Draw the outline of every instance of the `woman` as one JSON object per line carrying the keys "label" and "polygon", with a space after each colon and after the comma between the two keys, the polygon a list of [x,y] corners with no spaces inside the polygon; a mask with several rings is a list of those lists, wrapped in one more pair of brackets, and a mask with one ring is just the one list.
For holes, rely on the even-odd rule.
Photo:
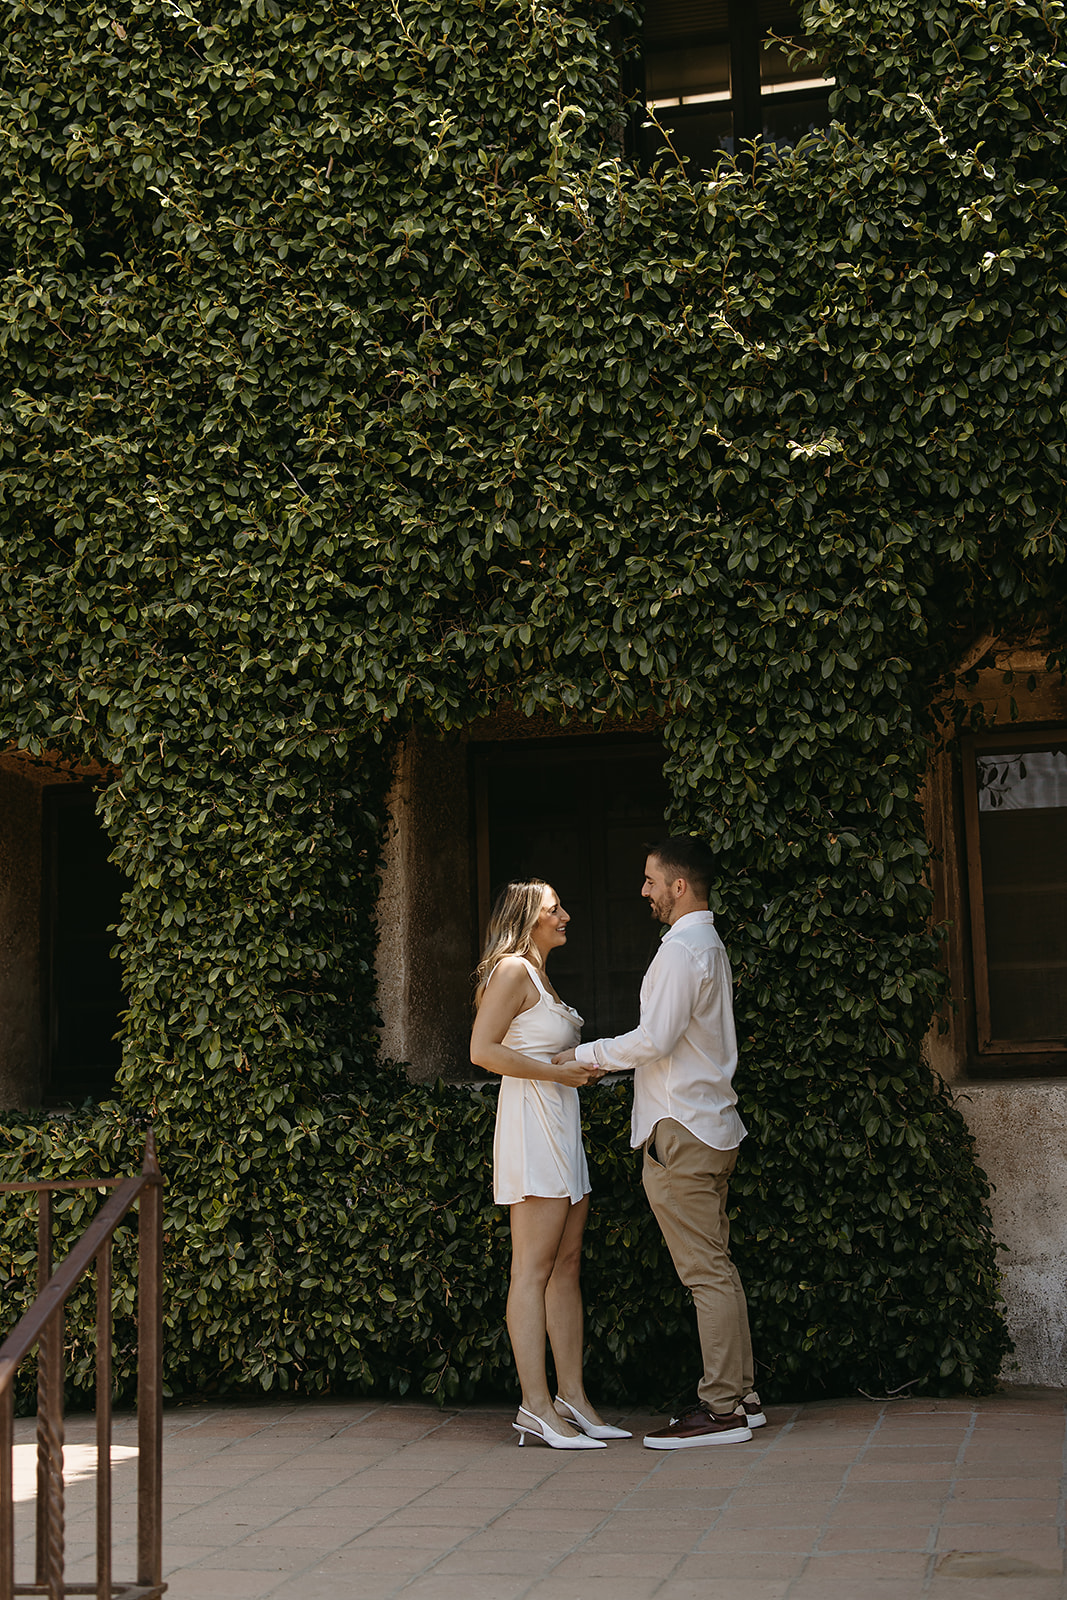
{"label": "woman", "polygon": [[[571,1063],[556,1068],[550,1057],[578,1042],[582,1018],[560,1000],[544,973],[548,954],[566,943],[568,917],[551,885],[534,879],[508,883],[494,907],[483,957],[477,970],[476,1014],[471,1043],[472,1062],[502,1077],[494,1142],[494,1199],[510,1208],[513,1255],[506,1321],[523,1397],[515,1423],[522,1445],[528,1432],[559,1449],[603,1448],[605,1439],[631,1437],[627,1432],[604,1424],[585,1395],[582,1372],[583,1314],[579,1277],[582,1236],[589,1205],[589,1178],[582,1140],[577,1089],[598,1076],[598,1069]],[[551,1342],[559,1392],[553,1405],[546,1381],[545,1334]]]}

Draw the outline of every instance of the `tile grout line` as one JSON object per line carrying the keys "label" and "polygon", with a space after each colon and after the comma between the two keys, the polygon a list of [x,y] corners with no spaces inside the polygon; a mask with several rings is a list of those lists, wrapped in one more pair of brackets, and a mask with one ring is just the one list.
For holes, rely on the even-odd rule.
{"label": "tile grout line", "polygon": [[[416,1438],[406,1440],[391,1450],[385,1459],[393,1459],[409,1446],[420,1444],[450,1422],[459,1412],[454,1412],[436,1421]],[[396,1402],[383,1401],[361,1417],[323,1436],[328,1439],[338,1438],[373,1417],[389,1410]],[[262,1533],[276,1526],[294,1513],[294,1509],[311,1510],[322,1495],[334,1492],[339,1485],[335,1484],[330,1488],[320,1490],[318,1494],[304,1506],[297,1508],[288,1508],[271,1521],[265,1522],[256,1528],[256,1533]],[[394,1514],[398,1508],[393,1507],[386,1510],[358,1534],[354,1535],[330,1553],[335,1554],[363,1533],[370,1532]],[[302,1568],[289,1570],[278,1582],[285,1584],[306,1575],[323,1559],[321,1553]],[[426,1488],[406,1505],[414,1505],[426,1494],[433,1492],[463,1469],[456,1468],[436,1484]],[[216,1551],[181,1569],[193,1572],[212,1569],[202,1564],[211,1562]],[[382,1465],[381,1460],[368,1464],[348,1476],[353,1479],[376,1470]],[[197,1510],[212,1506],[226,1495],[227,1490],[222,1490],[210,1500],[201,1502]],[[268,1468],[250,1478],[246,1482],[250,1485],[278,1468]],[[272,1423],[251,1437],[262,1437],[278,1424]],[[240,1539],[220,1548],[233,1550],[245,1539]],[[220,1447],[225,1450],[245,1442],[241,1440]],[[279,1591],[276,1585],[270,1592],[275,1594]],[[294,1456],[302,1452],[293,1451]],[[270,1600],[267,1595],[262,1600]],[[217,1451],[213,1454],[218,1455],[222,1451]]]}
{"label": "tile grout line", "polygon": [[[467,1540],[486,1531],[500,1517],[513,1509],[530,1489],[524,1489],[508,1506],[497,1512],[487,1521],[470,1532],[462,1541],[449,1547],[447,1551],[432,1558],[419,1572],[402,1577],[390,1591],[390,1596],[399,1594],[405,1588],[429,1575],[437,1564],[463,1547]],[[387,1510],[366,1528],[330,1553],[336,1554],[365,1533],[369,1533],[396,1514],[397,1510],[415,1506],[426,1495],[434,1493],[453,1479],[467,1470],[465,1464],[450,1471],[436,1483],[425,1488],[402,1508],[392,1507]],[[458,1413],[452,1415],[435,1424],[416,1440],[407,1440],[394,1450],[390,1459],[394,1458],[410,1445],[419,1444],[453,1419]],[[323,1558],[319,1554],[307,1566],[297,1571],[289,1571],[280,1582],[283,1587],[294,1579],[308,1575]],[[374,1470],[381,1463],[376,1463],[351,1476],[356,1477]],[[270,1596],[280,1594],[280,1589],[276,1586],[261,1600],[270,1600]],[[499,1448],[495,1445],[487,1445],[484,1453]],[[302,1509],[311,1509],[314,1501]],[[325,1490],[321,1493],[332,1493],[334,1490]],[[269,1527],[276,1525],[272,1523],[264,1526]]]}
{"label": "tile grout line", "polygon": [[[768,1441],[762,1450],[759,1462],[753,1461],[746,1476],[752,1473],[794,1429],[801,1407],[796,1405],[786,1422],[780,1425],[780,1430],[772,1441]],[[745,1483],[738,1483],[733,1489],[719,1508],[712,1524],[704,1529],[695,1543],[702,1543],[704,1539],[713,1533],[724,1512],[728,1510],[735,1495],[743,1489]],[[679,1557],[674,1566],[652,1593],[661,1593],[664,1586],[673,1579],[678,1569],[687,1558],[696,1552],[693,1545],[686,1554]]]}
{"label": "tile grout line", "polygon": [[788,1582],[782,1600],[787,1600],[795,1585],[806,1576],[813,1556],[819,1553],[819,1546],[827,1531],[830,1519],[843,1497],[853,1469],[861,1463],[872,1446],[875,1437],[883,1427],[886,1415],[886,1406],[883,1402],[875,1423],[869,1431],[865,1440],[844,1470],[837,1491],[827,1507],[821,1527],[812,1543],[811,1548],[805,1556],[799,1570]]}
{"label": "tile grout line", "polygon": [[931,1534],[933,1548],[928,1554],[927,1568],[920,1592],[920,1597],[927,1597],[934,1579],[938,1557],[938,1543],[944,1523],[945,1510],[955,1495],[956,1486],[959,1480],[959,1469],[964,1465],[967,1450],[972,1440],[978,1418],[977,1410],[972,1408],[970,1412],[970,1421],[958,1448],[947,1490],[942,1499],[941,1510]]}
{"label": "tile grout line", "polygon": [[[610,1519],[619,1512],[634,1495],[667,1466],[670,1452],[662,1452],[667,1459],[657,1460],[640,1481],[631,1488],[583,1539],[560,1557],[527,1585],[514,1600],[521,1600],[536,1585],[547,1579],[562,1562],[578,1552]],[[652,1591],[653,1595],[661,1591],[664,1585],[672,1580],[676,1571],[687,1558],[694,1553],[692,1544],[687,1551],[679,1555],[669,1573],[664,1576]],[[800,1407],[797,1407],[774,1441],[764,1446],[761,1455],[768,1453],[793,1427]],[[717,1509],[716,1523],[742,1485],[737,1484],[729,1493],[724,1504]],[[696,1543],[706,1537],[714,1528],[714,1521],[712,1527],[704,1527]],[[757,1463],[753,1461],[745,1476],[756,1468]]]}
{"label": "tile grout line", "polygon": [[[530,1492],[531,1487],[540,1488],[549,1476],[554,1476],[561,1468],[552,1468],[537,1484],[524,1489],[516,1502],[499,1512],[480,1528],[474,1530],[462,1541],[443,1554],[436,1557],[421,1573],[412,1575],[403,1581],[401,1585],[392,1591],[392,1595],[399,1595],[415,1582],[431,1574],[434,1567],[461,1549],[469,1540],[486,1531],[494,1522],[514,1509]],[[588,1531],[578,1545],[573,1545],[533,1579],[526,1586],[513,1600],[522,1600],[523,1595],[528,1594],[533,1585],[542,1581],[559,1565],[571,1556],[599,1530],[609,1518],[617,1512],[620,1502],[615,1505],[593,1528]],[[651,1474],[651,1470],[640,1482],[644,1483]],[[625,1412],[622,1417],[627,1420]]]}

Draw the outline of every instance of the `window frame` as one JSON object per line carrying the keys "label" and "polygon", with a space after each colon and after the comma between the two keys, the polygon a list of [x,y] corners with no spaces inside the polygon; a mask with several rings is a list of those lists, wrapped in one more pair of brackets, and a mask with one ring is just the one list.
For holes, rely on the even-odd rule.
{"label": "window frame", "polygon": [[962,736],[960,743],[963,814],[963,878],[967,892],[972,992],[970,1057],[983,1076],[999,1072],[1016,1075],[1031,1068],[1044,1074],[1067,1070],[1067,1040],[1023,1040],[994,1038],[992,1026],[986,933],[985,897],[982,866],[977,771],[978,756],[999,751],[1021,752],[1067,746],[1067,726],[1057,723],[992,729]]}
{"label": "window frame", "polygon": [[[761,69],[764,45],[768,37],[786,37],[761,25],[757,0],[727,0],[727,38],[730,66],[730,93],[714,102],[716,110],[727,112],[731,119],[731,140],[736,152],[742,143],[764,138],[766,102],[771,106],[802,102],[816,94],[815,80],[800,80],[796,87],[779,86],[763,88]],[[672,119],[698,115],[709,110],[706,103],[687,105],[681,100],[676,107],[664,99],[651,106],[647,98],[646,37],[643,20],[640,38],[640,51],[629,77],[635,100],[630,127],[631,148],[645,160],[649,152],[642,152],[642,129],[651,112],[670,108]],[[835,78],[818,80],[827,95],[837,86]],[[707,39],[707,33],[696,29],[689,37],[693,45]]]}

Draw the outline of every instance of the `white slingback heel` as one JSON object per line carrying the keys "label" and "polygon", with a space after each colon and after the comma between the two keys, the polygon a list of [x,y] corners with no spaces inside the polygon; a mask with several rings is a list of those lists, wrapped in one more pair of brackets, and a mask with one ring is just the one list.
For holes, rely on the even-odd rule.
{"label": "white slingback heel", "polygon": [[593,1440],[611,1440],[631,1438],[632,1434],[625,1430],[610,1425],[593,1423],[569,1403],[557,1395],[555,1404],[567,1414],[567,1419],[582,1430],[583,1434]]}
{"label": "white slingback heel", "polygon": [[555,1449],[574,1450],[593,1448],[606,1448],[602,1441],[587,1436],[583,1433],[576,1436],[568,1436],[557,1432],[540,1418],[521,1406],[518,1412],[519,1419],[526,1418],[525,1422],[518,1420],[512,1423],[512,1427],[519,1433],[519,1445],[523,1447],[527,1432]]}

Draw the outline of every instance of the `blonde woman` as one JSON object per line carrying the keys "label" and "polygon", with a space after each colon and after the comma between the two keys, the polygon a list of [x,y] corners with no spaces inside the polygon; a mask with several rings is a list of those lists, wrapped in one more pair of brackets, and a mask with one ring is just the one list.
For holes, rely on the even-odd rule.
{"label": "blonde woman", "polygon": [[[581,1133],[578,1088],[600,1076],[597,1068],[552,1065],[551,1056],[578,1043],[582,1018],[558,997],[544,970],[549,953],[565,944],[569,917],[552,887],[540,879],[509,882],[494,906],[483,957],[477,970],[476,1015],[471,1042],[471,1061],[501,1077],[494,1146],[494,1199],[510,1208],[513,1255],[506,1321],[523,1396],[514,1425],[523,1445],[527,1432],[560,1450],[604,1448],[604,1440],[631,1436],[604,1423],[586,1397],[582,1375],[583,1311],[579,1279],[582,1236],[589,1205],[589,1177]],[[559,1391],[553,1403],[546,1377],[546,1335],[551,1344]]]}

